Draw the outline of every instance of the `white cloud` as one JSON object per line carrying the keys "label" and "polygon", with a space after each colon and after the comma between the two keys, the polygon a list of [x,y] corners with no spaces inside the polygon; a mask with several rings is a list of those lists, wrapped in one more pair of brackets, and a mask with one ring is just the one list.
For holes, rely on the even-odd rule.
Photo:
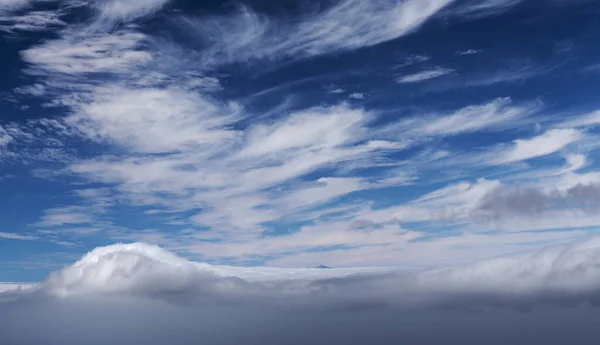
{"label": "white cloud", "polygon": [[0,0],[0,14],[14,10],[16,10],[27,7],[30,4],[34,2],[35,1],[29,0]]}
{"label": "white cloud", "polygon": [[364,93],[363,93],[353,92],[355,93],[351,93],[348,97],[352,99],[358,99],[360,100],[365,98],[365,97]]}
{"label": "white cloud", "polygon": [[477,18],[501,13],[510,9],[520,3],[523,0],[469,0],[456,7],[452,8],[451,12],[455,15],[465,18]]}
{"label": "white cloud", "polygon": [[[84,182],[112,186],[107,195],[81,191],[79,196],[93,205],[98,201],[148,207],[157,211],[152,216],[169,214],[167,223],[208,229],[188,232],[121,231],[97,218],[109,206],[49,209],[37,225],[57,227],[66,233],[81,235],[102,229],[105,237],[142,238],[202,254],[213,259],[236,255],[257,259],[280,253],[288,263],[303,257],[327,257],[322,253],[303,253],[315,248],[336,247],[351,250],[339,256],[339,263],[350,262],[347,253],[372,253],[374,262],[387,262],[397,251],[414,245],[411,241],[429,234],[400,227],[397,222],[446,222],[450,225],[466,221],[482,196],[503,182],[482,179],[474,183],[453,184],[402,205],[385,208],[357,200],[333,202],[358,191],[404,185],[421,177],[412,156],[403,162],[390,161],[388,154],[402,152],[408,147],[420,148],[431,138],[509,128],[539,109],[539,103],[513,103],[506,98],[439,114],[411,114],[416,120],[398,121],[387,128],[375,127],[378,113],[345,103],[318,106],[289,111],[287,105],[272,110],[251,121],[240,103],[219,101],[215,93],[228,85],[210,74],[215,65],[256,60],[281,61],[366,47],[407,35],[448,4],[450,0],[372,1],[344,0],[291,21],[267,17],[243,7],[236,16],[186,19],[204,40],[203,50],[189,57],[183,48],[139,32],[134,24],[109,30],[99,24],[126,22],[152,14],[167,3],[163,1],[130,2],[118,1],[93,2],[98,14],[95,24],[65,27],[56,33],[61,37],[47,41],[21,52],[31,77],[41,78],[33,85],[20,88],[19,93],[52,98],[50,104],[69,108],[69,116],[43,123],[62,136],[95,142],[102,153],[85,159],[72,157],[58,174],[68,173]],[[558,152],[580,138],[574,129],[571,137],[557,129],[537,138],[515,140],[510,146],[493,146],[494,159],[512,163]],[[399,78],[398,83],[415,83],[455,72],[449,69],[438,68]],[[267,222],[279,221],[278,228],[297,221],[306,223],[285,236],[270,236]],[[21,138],[6,130],[0,133],[0,147]],[[542,242],[582,234],[577,232],[536,238]],[[415,64],[430,59],[427,55],[408,56],[406,63]],[[449,249],[445,256],[466,258],[471,251],[462,256]],[[458,160],[451,162],[453,168],[471,168]],[[485,154],[478,160],[491,165],[491,154]],[[348,97],[361,100],[365,95],[355,92]],[[331,93],[344,93],[340,88],[330,88]],[[514,236],[514,242],[530,238]]]}
{"label": "white cloud", "polygon": [[92,4],[99,13],[99,19],[103,21],[116,22],[127,22],[153,14],[169,3],[170,0],[138,0],[134,1],[122,0],[92,0]]}
{"label": "white cloud", "polygon": [[329,89],[329,93],[334,94],[340,94],[345,92],[345,90],[341,88],[337,87],[334,87]]}
{"label": "white cloud", "polygon": [[427,116],[401,121],[395,126],[399,129],[403,129],[419,136],[435,136],[454,135],[467,132],[472,132],[496,128],[508,125],[513,125],[518,119],[535,113],[541,106],[537,103],[514,104],[510,98],[499,98],[485,104],[468,106],[450,114]]}
{"label": "white cloud", "polygon": [[18,15],[0,16],[0,31],[10,32],[21,31],[42,31],[52,27],[60,27],[67,24],[60,19],[62,12],[48,11],[32,11],[22,15]]}
{"label": "white cloud", "polygon": [[193,149],[235,139],[237,132],[223,128],[237,120],[238,106],[234,104],[221,106],[187,90],[151,88],[143,89],[132,89],[115,86],[96,89],[89,103],[77,105],[75,114],[66,118],[66,122],[90,139],[112,143],[127,147],[136,152],[158,153]]}
{"label": "white cloud", "polygon": [[426,70],[413,74],[403,76],[396,79],[397,83],[404,84],[417,83],[437,78],[450,74],[454,72],[454,70],[445,68],[438,67],[430,70]]}
{"label": "white cloud", "polygon": [[34,236],[30,235],[23,235],[15,233],[0,232],[0,239],[19,240],[37,240],[38,238]]}
{"label": "white cloud", "polygon": [[[247,297],[264,302],[285,297],[292,306],[296,299],[303,302],[306,297],[317,298],[322,303],[331,303],[336,300],[348,303],[370,296],[376,296],[399,307],[410,305],[426,305],[450,302],[460,302],[465,296],[476,295],[484,298],[471,301],[481,306],[491,305],[501,297],[507,305],[518,305],[524,298],[534,303],[549,303],[544,297],[553,296],[557,299],[583,300],[597,292],[598,275],[593,273],[597,270],[600,245],[598,237],[583,241],[552,247],[536,251],[520,253],[458,266],[435,269],[408,271],[389,269],[335,269],[327,270],[311,269],[237,268],[222,266],[214,266],[185,260],[157,247],[143,244],[120,244],[96,249],[71,266],[52,274],[40,288],[51,296],[64,297],[82,295],[130,295],[164,299],[186,295],[187,302],[200,301],[196,297],[205,296],[220,299],[235,299]],[[369,294],[359,292],[366,282],[379,282],[383,277],[385,285],[375,284]],[[358,278],[355,273],[363,273],[363,280],[359,279],[358,287],[351,282]],[[330,285],[327,278],[337,278],[339,283]],[[457,307],[468,307],[469,302],[463,300]],[[371,276],[365,273],[379,273]]]}
{"label": "white cloud", "polygon": [[521,139],[515,140],[511,148],[501,153],[499,157],[493,161],[496,164],[503,164],[525,160],[548,155],[555,153],[567,146],[580,140],[583,136],[579,131],[572,129],[555,129],[530,139]]}
{"label": "white cloud", "polygon": [[82,224],[91,223],[95,220],[93,216],[94,212],[92,208],[73,206],[68,207],[47,209],[44,216],[41,219],[36,225],[43,227],[54,227],[72,224]]}
{"label": "white cloud", "polygon": [[0,124],[0,148],[4,147],[5,146],[14,140],[14,139],[6,129],[4,129]]}
{"label": "white cloud", "polygon": [[551,65],[547,66],[539,65],[526,61],[518,61],[496,71],[475,75],[465,80],[464,85],[468,87],[489,86],[504,83],[515,83],[522,82],[537,76],[546,74],[556,69],[558,65]]}
{"label": "white cloud", "polygon": [[190,25],[213,46],[205,55],[206,63],[216,64],[257,59],[277,60],[283,58],[298,58],[370,46],[397,38],[410,33],[451,2],[451,0],[409,0],[400,2],[384,0],[367,1],[349,0],[342,0],[318,13],[311,12],[292,24],[288,21],[270,18],[244,7],[234,16],[193,19],[187,19],[185,23]]}
{"label": "white cloud", "polygon": [[109,34],[99,33],[95,34],[86,33],[84,28],[82,34],[77,34],[75,30],[70,32],[60,39],[51,40],[22,52],[22,56],[25,61],[34,65],[37,72],[58,73],[73,75],[88,73],[122,73],[129,72],[132,68],[142,65],[151,59],[149,53],[141,49],[145,38],[143,34],[126,31],[120,31]]}
{"label": "white cloud", "polygon": [[600,111],[594,111],[589,113],[581,115],[573,116],[574,118],[562,122],[559,126],[565,128],[579,128],[584,127],[582,128],[594,127],[600,124]]}
{"label": "white cloud", "polygon": [[415,64],[427,61],[428,61],[432,58],[430,56],[426,55],[413,54],[406,57],[404,61],[400,64],[394,65],[394,68],[401,68],[409,66]]}
{"label": "white cloud", "polygon": [[460,56],[473,55],[477,54],[481,52],[481,50],[473,49],[466,49],[468,50],[461,51],[457,51],[455,54],[455,55]]}
{"label": "white cloud", "polygon": [[396,239],[388,245],[381,245],[334,248],[324,251],[307,251],[281,256],[267,262],[269,265],[281,267],[309,267],[324,263],[334,267],[377,266],[400,266],[410,268],[437,267],[462,264],[479,260],[483,260],[524,250],[539,250],[540,246],[556,244],[587,238],[590,234],[585,231],[571,231],[542,232],[530,233],[525,232],[488,234],[466,233],[459,235],[433,238],[429,238],[427,233],[422,234],[413,241],[400,240]]}

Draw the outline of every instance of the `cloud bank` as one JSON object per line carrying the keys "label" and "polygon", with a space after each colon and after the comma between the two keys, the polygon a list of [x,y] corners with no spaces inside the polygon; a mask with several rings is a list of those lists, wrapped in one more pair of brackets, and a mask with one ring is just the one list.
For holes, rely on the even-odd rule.
{"label": "cloud bank", "polygon": [[[242,268],[210,265],[186,260],[156,246],[139,243],[114,245],[95,249],[70,266],[51,274],[45,282],[37,286],[4,285],[0,293],[0,330],[3,338],[13,344],[74,344],[84,338],[92,344],[105,344],[111,341],[143,341],[147,344],[189,344],[202,340],[220,344],[239,343],[243,334],[244,343],[275,343],[282,341],[301,344],[312,339],[319,344],[350,336],[358,329],[356,340],[348,340],[354,345],[374,338],[386,343],[401,340],[437,339],[442,344],[457,344],[461,338],[469,344],[496,334],[496,328],[515,331],[503,339],[525,344],[523,339],[547,339],[553,345],[557,340],[536,335],[540,326],[549,319],[559,320],[576,317],[579,323],[565,322],[557,336],[561,339],[578,329],[584,332],[575,336],[586,344],[597,338],[596,327],[585,326],[586,318],[598,315],[597,305],[600,297],[600,237],[588,240],[451,267],[420,270],[405,270],[390,268],[323,269]],[[525,323],[527,327],[516,327],[511,320]],[[37,332],[26,333],[27,328],[34,328]],[[475,332],[472,327],[483,327]]]}

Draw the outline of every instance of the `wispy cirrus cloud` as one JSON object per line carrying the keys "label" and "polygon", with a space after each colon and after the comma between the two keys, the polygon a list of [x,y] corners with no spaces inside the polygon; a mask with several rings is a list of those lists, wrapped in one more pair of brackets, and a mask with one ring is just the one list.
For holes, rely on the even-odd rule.
{"label": "wispy cirrus cloud", "polygon": [[541,135],[528,139],[519,139],[515,140],[511,148],[507,149],[499,155],[498,159],[493,161],[496,164],[503,164],[525,160],[537,157],[545,156],[556,152],[571,144],[576,142],[582,139],[582,134],[578,131],[574,129],[558,129],[551,130]]}
{"label": "wispy cirrus cloud", "polygon": [[90,4],[97,12],[100,21],[117,22],[129,22],[133,20],[153,14],[169,3],[171,0],[141,0],[137,1],[117,0],[91,0]]}
{"label": "wispy cirrus cloud", "polygon": [[[406,36],[449,6],[451,1],[365,1],[344,0],[296,16],[291,20],[240,6],[236,12],[218,16],[176,17],[164,26],[168,29],[175,23],[193,31],[196,41],[183,43],[151,33],[140,21],[169,4],[164,1],[129,2],[111,1],[88,3],[93,15],[88,21],[63,27],[52,37],[22,51],[29,78],[36,79],[32,85],[18,87],[16,94],[46,98],[45,105],[67,110],[65,115],[42,121],[25,131],[34,137],[26,140],[5,128],[0,145],[37,143],[49,136],[87,144],[95,150],[72,150],[68,159],[54,161],[61,166],[52,173],[81,184],[74,205],[48,209],[38,223],[48,232],[82,236],[101,232],[108,238],[159,242],[182,252],[201,254],[212,260],[271,260],[271,264],[300,265],[324,258],[347,266],[361,259],[375,264],[392,264],[399,251],[407,250],[404,258],[415,264],[431,263],[409,247],[459,260],[489,255],[490,251],[474,249],[457,254],[457,245],[471,241],[472,214],[484,197],[510,180],[509,172],[497,179],[477,176],[482,169],[506,165],[512,167],[543,157],[576,153],[572,146],[587,136],[583,129],[547,129],[540,124],[540,134],[510,132],[542,110],[542,102],[492,98],[486,100],[458,102],[443,110],[415,110],[385,118],[377,109],[355,106],[356,102],[309,102],[293,109],[286,101],[254,118],[241,100],[227,98],[228,74],[219,72],[235,64],[251,67],[254,63],[287,62],[368,47]],[[487,239],[500,243],[493,254],[502,254],[528,241],[547,242],[565,240],[588,233],[563,231],[552,234],[508,234]],[[530,65],[474,79],[473,87],[523,80],[532,76]],[[137,231],[121,227],[109,215],[121,207],[152,219],[153,225]],[[415,84],[455,73],[452,69],[439,67],[399,77],[397,83]],[[416,195],[394,205],[381,205],[373,193],[404,195],[403,187],[420,182]],[[461,142],[467,134],[481,139],[469,141],[472,152],[455,153],[449,141]],[[471,9],[479,13],[508,7],[509,2],[480,2]],[[428,231],[442,222],[456,230],[446,240]],[[455,170],[469,171],[464,180],[444,180],[437,175]],[[429,55],[409,55],[398,68],[432,60]],[[559,178],[576,170],[574,166],[545,172],[544,178]],[[471,242],[482,247],[487,237],[482,235]],[[363,93],[346,93],[352,99],[363,99]],[[427,155],[433,143],[444,147]],[[489,223],[483,223],[479,231],[494,229]],[[332,86],[330,93],[345,93],[343,89]],[[177,225],[173,232],[155,229]]]}
{"label": "wispy cirrus cloud", "polygon": [[400,121],[390,131],[404,131],[418,137],[429,137],[453,135],[485,130],[501,129],[515,124],[518,120],[534,114],[542,108],[541,102],[532,102],[519,104],[515,104],[510,98],[499,98],[488,103],[477,105],[471,105],[448,114],[432,114]]}
{"label": "wispy cirrus cloud", "polygon": [[374,1],[368,2],[353,0],[341,0],[319,12],[313,13],[309,12],[294,23],[284,21],[257,13],[247,7],[240,7],[236,15],[210,18],[186,18],[183,23],[200,35],[209,47],[203,54],[206,63],[215,64],[226,62],[241,62],[260,59],[275,60],[306,57],[371,46],[403,36],[413,31],[443,8],[452,2],[451,0],[395,1]]}
{"label": "wispy cirrus cloud", "polygon": [[112,33],[97,33],[91,32],[82,34],[67,30],[64,36],[59,39],[47,41],[40,45],[32,47],[22,52],[22,58],[33,66],[32,73],[52,73],[51,77],[57,79],[63,76],[81,76],[85,74],[112,73],[121,73],[130,72],[140,65],[152,59],[146,50],[141,49],[145,35],[130,31],[119,31]]}
{"label": "wispy cirrus cloud", "polygon": [[458,5],[451,8],[448,12],[453,15],[457,16],[464,19],[475,19],[487,16],[500,14],[514,7],[524,0],[469,0],[464,2],[463,2]]}
{"label": "wispy cirrus cloud", "polygon": [[4,232],[0,232],[0,239],[17,240],[21,240],[30,241],[39,239],[35,236],[31,235],[25,235],[21,234]]}
{"label": "wispy cirrus cloud", "polygon": [[441,77],[456,72],[452,69],[438,67],[433,69],[423,71],[412,74],[402,76],[397,78],[396,82],[400,84],[407,84],[418,83]]}
{"label": "wispy cirrus cloud", "polygon": [[17,31],[43,31],[52,28],[58,28],[67,24],[59,18],[64,14],[59,11],[32,11],[22,15],[16,15],[0,16],[0,30],[9,33],[14,33]]}

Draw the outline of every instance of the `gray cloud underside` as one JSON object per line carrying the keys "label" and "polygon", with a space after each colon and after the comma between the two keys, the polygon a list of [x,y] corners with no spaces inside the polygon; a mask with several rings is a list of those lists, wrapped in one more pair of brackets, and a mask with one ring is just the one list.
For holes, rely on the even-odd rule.
{"label": "gray cloud underside", "polygon": [[[96,249],[71,266],[53,274],[42,284],[33,288],[27,286],[0,294],[0,335],[11,344],[75,344],[82,341],[88,344],[131,343],[156,344],[195,344],[199,342],[214,344],[307,344],[329,344],[333,343],[358,344],[367,342],[396,343],[400,341],[431,342],[438,344],[474,344],[483,341],[487,344],[526,344],[530,343],[559,344],[569,340],[581,344],[591,344],[600,337],[600,332],[591,323],[600,313],[595,307],[600,300],[600,238],[453,267],[415,271],[387,269],[309,269],[239,268],[209,265],[185,260],[157,247],[143,244],[117,245]],[[551,323],[561,326],[543,329]]]}

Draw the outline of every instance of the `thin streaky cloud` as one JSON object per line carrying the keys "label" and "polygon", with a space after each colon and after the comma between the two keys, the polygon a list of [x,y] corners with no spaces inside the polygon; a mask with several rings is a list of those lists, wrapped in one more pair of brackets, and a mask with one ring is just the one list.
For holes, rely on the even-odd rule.
{"label": "thin streaky cloud", "polygon": [[429,70],[425,70],[420,72],[399,77],[396,80],[397,83],[402,84],[407,84],[418,83],[441,77],[456,72],[452,69],[443,68],[439,67],[440,68],[436,68]]}

